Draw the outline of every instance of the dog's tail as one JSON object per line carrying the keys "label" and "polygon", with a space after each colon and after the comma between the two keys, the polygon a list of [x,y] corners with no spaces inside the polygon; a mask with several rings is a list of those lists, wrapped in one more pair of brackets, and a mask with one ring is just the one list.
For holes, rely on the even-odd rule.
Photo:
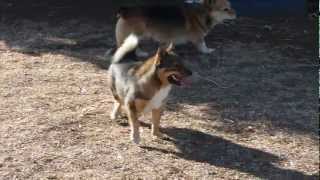
{"label": "dog's tail", "polygon": [[120,62],[121,59],[128,53],[134,50],[138,45],[139,39],[137,38],[139,37],[134,34],[130,34],[125,40],[122,45],[118,48],[112,58],[112,63],[116,63]]}

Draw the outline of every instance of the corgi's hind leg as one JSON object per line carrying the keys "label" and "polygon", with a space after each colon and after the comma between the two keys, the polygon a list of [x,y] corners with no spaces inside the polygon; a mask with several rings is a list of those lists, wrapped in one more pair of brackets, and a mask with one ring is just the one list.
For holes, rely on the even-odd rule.
{"label": "corgi's hind leg", "polygon": [[115,31],[117,47],[120,47],[127,37],[132,33],[133,33],[133,29],[132,28],[127,21],[122,18],[119,18],[117,22]]}
{"label": "corgi's hind leg", "polygon": [[[129,22],[123,18],[119,18],[116,25],[116,35],[117,47],[120,47],[121,45],[129,35],[133,33],[139,37],[142,38],[145,30],[145,24],[142,22],[135,22],[137,23]],[[142,48],[137,47],[136,51],[136,55],[139,57],[147,57],[148,55],[148,53],[142,50],[140,49]]]}

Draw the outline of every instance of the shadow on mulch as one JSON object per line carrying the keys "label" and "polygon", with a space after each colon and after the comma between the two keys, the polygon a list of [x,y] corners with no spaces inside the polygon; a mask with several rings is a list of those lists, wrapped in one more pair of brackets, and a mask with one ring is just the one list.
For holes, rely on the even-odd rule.
{"label": "shadow on mulch", "polygon": [[171,140],[179,150],[179,152],[168,151],[168,150],[155,147],[143,146],[141,148],[153,151],[157,151],[166,154],[173,154],[178,157],[188,160],[204,163],[208,163],[211,165],[232,169],[251,174],[257,177],[266,179],[293,180],[308,179],[313,180],[319,179],[319,175],[306,175],[298,171],[280,168],[274,164],[282,160],[281,158],[273,154],[252,148],[246,147],[224,139],[220,137],[214,136],[196,130],[181,128],[167,128],[162,131],[169,136]]}

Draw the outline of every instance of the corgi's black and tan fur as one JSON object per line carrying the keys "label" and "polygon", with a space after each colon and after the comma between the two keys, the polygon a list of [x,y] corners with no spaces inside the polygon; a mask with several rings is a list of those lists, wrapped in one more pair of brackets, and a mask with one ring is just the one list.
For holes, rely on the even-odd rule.
{"label": "corgi's black and tan fur", "polygon": [[131,129],[131,140],[136,143],[139,143],[140,138],[139,133],[139,124],[138,117],[145,113],[152,112],[152,135],[157,136],[161,136],[159,129],[160,120],[162,108],[173,85],[183,85],[187,77],[193,73],[185,67],[182,62],[180,57],[173,52],[170,48],[159,48],[155,55],[143,61],[137,61],[134,57],[134,51],[138,44],[138,36],[131,34],[126,39],[116,51],[112,59],[112,62],[109,69],[110,77],[110,85],[112,93],[114,97],[114,108],[110,115],[111,119],[115,119],[122,108],[125,112],[128,118]]}
{"label": "corgi's black and tan fur", "polygon": [[201,53],[210,53],[214,50],[207,47],[204,39],[207,34],[215,25],[227,20],[236,19],[236,12],[232,9],[228,0],[200,0],[200,4],[192,5],[187,4],[174,6],[157,6],[135,7],[124,7],[119,10],[118,16],[119,18],[117,22],[115,31],[117,44],[119,48],[129,34],[134,33],[140,37],[138,38],[151,38],[163,44],[168,44],[172,42],[175,44],[179,44],[188,42],[192,42]]}

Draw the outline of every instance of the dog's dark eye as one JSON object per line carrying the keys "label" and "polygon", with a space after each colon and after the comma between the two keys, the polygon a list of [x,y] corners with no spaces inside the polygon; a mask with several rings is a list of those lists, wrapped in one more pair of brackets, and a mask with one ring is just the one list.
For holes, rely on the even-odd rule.
{"label": "dog's dark eye", "polygon": [[227,8],[225,8],[224,11],[228,12],[230,10]]}

